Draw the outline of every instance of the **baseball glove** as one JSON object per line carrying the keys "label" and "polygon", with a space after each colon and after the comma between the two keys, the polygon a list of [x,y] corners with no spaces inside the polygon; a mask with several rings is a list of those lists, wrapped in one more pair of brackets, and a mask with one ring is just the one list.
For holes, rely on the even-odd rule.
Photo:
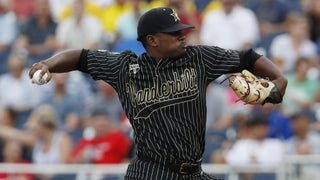
{"label": "baseball glove", "polygon": [[228,76],[224,81],[227,79],[229,80],[229,85],[240,99],[238,100],[241,100],[246,103],[244,104],[262,105],[268,102],[275,104],[282,102],[282,95],[281,93],[274,83],[268,80],[269,79],[258,78],[247,70],[244,70],[240,73],[235,73]]}

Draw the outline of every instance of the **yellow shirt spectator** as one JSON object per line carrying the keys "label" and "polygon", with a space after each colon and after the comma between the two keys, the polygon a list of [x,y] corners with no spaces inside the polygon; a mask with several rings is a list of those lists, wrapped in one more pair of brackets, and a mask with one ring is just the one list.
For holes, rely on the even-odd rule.
{"label": "yellow shirt spectator", "polygon": [[109,32],[115,32],[116,30],[116,23],[120,15],[121,15],[126,12],[130,11],[132,7],[131,6],[129,3],[126,3],[121,5],[117,3],[114,3],[114,4],[110,6],[103,10],[102,16],[101,16],[103,24],[104,31]]}
{"label": "yellow shirt spectator", "polygon": [[221,0],[212,0],[207,6],[202,13],[202,17],[204,17],[207,12],[213,11],[219,9],[223,8],[222,7],[222,5]]}
{"label": "yellow shirt spectator", "polygon": [[[87,1],[85,3],[85,9],[86,13],[93,15],[97,17],[101,18],[103,13],[103,9],[95,4]],[[69,17],[72,13],[72,5],[67,5],[69,6],[66,6],[59,17],[59,22],[63,21],[64,20]]]}
{"label": "yellow shirt spectator", "polygon": [[154,0],[150,2],[148,6],[148,8],[151,8],[149,9],[153,8],[165,6],[167,4],[167,0]]}
{"label": "yellow shirt spectator", "polygon": [[[150,2],[148,6],[149,9],[159,7],[168,6],[168,5],[170,1],[168,0],[154,0]],[[186,10],[191,13],[197,12],[195,11],[197,10],[193,0],[184,0],[187,5],[187,9]],[[170,7],[176,10],[177,11],[176,7]]]}

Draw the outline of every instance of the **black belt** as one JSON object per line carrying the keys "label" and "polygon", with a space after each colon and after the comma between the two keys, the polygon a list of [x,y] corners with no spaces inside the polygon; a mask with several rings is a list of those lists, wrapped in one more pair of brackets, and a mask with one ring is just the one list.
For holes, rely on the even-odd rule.
{"label": "black belt", "polygon": [[166,160],[160,161],[162,160],[156,160],[150,157],[143,155],[138,155],[138,159],[145,161],[149,161],[154,162],[165,165],[173,171],[177,173],[186,175],[187,174],[193,174],[200,171],[201,169],[201,160],[200,160],[196,162],[184,162],[174,163],[170,163],[170,161]]}

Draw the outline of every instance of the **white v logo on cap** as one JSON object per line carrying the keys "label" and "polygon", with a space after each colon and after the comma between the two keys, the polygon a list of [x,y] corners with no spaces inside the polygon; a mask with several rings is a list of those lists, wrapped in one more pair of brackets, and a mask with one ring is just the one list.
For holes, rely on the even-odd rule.
{"label": "white v logo on cap", "polygon": [[178,19],[180,22],[180,19],[177,14],[173,9],[172,12],[170,15],[174,17],[175,23]]}

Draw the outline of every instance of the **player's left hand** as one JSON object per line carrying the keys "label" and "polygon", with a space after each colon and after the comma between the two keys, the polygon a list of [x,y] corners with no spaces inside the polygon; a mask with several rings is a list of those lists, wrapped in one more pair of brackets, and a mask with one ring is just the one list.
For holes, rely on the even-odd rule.
{"label": "player's left hand", "polygon": [[241,100],[247,104],[260,105],[267,103],[277,104],[282,102],[283,96],[277,87],[274,83],[266,79],[260,78],[260,79],[248,71],[244,70],[240,73],[236,73],[232,74],[227,78],[229,81],[229,85],[240,99]]}

